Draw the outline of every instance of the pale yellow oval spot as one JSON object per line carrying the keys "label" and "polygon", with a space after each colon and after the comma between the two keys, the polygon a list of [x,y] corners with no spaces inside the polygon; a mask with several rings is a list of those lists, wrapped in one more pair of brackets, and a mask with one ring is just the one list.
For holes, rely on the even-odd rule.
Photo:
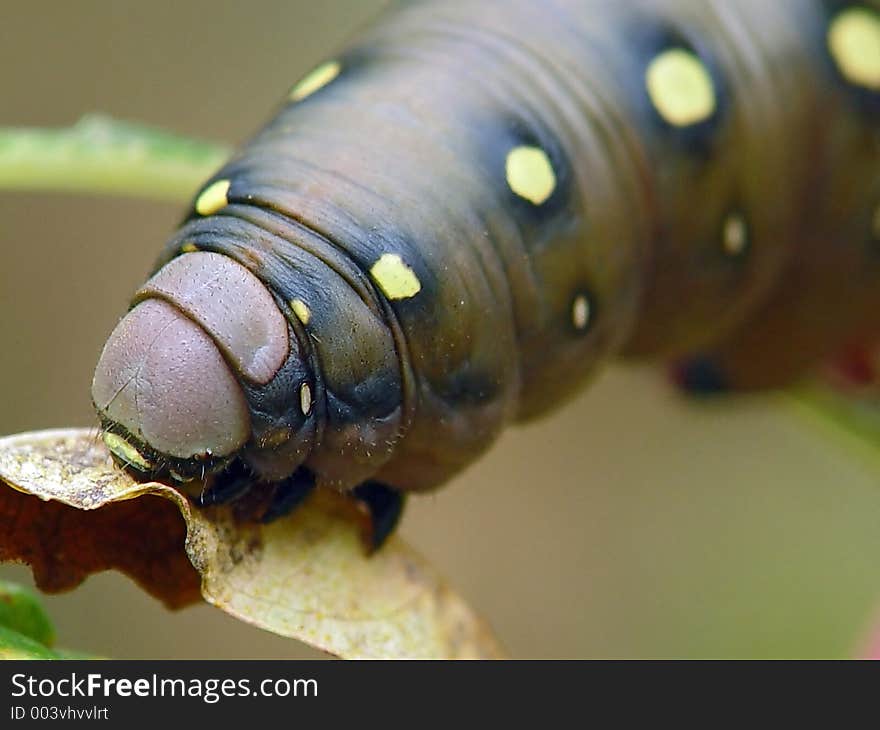
{"label": "pale yellow oval spot", "polygon": [[839,13],[833,20],[828,28],[827,41],[829,50],[842,75],[851,83],[874,90],[880,90],[880,15],[864,7],[851,7]]}
{"label": "pale yellow oval spot", "polygon": [[514,193],[536,205],[544,203],[552,194],[556,187],[556,174],[545,151],[537,147],[524,145],[513,148],[507,155],[505,168],[507,184]]}
{"label": "pale yellow oval spot", "polygon": [[396,254],[386,253],[381,256],[372,267],[370,271],[371,276],[387,297],[392,300],[406,299],[415,296],[421,289],[421,283],[412,269],[404,263],[400,256]]}
{"label": "pale yellow oval spot", "polygon": [[303,325],[308,325],[311,317],[311,312],[308,306],[300,298],[296,298],[290,301],[290,306],[295,315]]}
{"label": "pale yellow oval spot", "polygon": [[190,242],[183,244],[180,249],[182,253],[190,253],[197,252],[198,250],[197,246]]}
{"label": "pale yellow oval spot", "polygon": [[308,383],[303,383],[300,389],[300,400],[301,412],[306,416],[310,413],[312,406],[312,397],[311,388]]}
{"label": "pale yellow oval spot", "polygon": [[230,180],[218,180],[210,185],[198,196],[195,206],[197,213],[203,216],[210,215],[225,207],[228,203],[227,195],[230,187]]}
{"label": "pale yellow oval spot", "polygon": [[722,246],[725,253],[731,256],[737,256],[742,254],[746,249],[748,245],[748,227],[743,217],[738,214],[730,214],[725,219],[722,230]]}
{"label": "pale yellow oval spot", "polygon": [[325,86],[335,79],[341,71],[342,67],[338,61],[329,61],[322,64],[309,73],[294,86],[290,94],[291,101],[299,101],[309,96]]}
{"label": "pale yellow oval spot", "polygon": [[120,436],[111,432],[103,432],[102,438],[109,451],[128,464],[144,472],[149,472],[152,468],[151,463],[130,443]]}
{"label": "pale yellow oval spot", "polygon": [[645,80],[646,87],[653,106],[665,121],[675,126],[688,126],[702,122],[711,117],[715,111],[716,105],[715,89],[711,76],[704,63],[693,53],[681,48],[672,48],[661,53],[650,62],[646,71]]}
{"label": "pale yellow oval spot", "polygon": [[572,306],[572,323],[577,330],[585,330],[589,324],[591,316],[591,306],[587,297],[581,294],[575,297]]}

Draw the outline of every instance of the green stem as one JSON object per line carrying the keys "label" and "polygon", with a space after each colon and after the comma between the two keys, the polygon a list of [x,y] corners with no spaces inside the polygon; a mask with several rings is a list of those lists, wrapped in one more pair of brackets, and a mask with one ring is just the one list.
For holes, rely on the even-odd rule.
{"label": "green stem", "polygon": [[880,466],[880,408],[875,400],[836,392],[828,388],[814,384],[796,386],[784,392],[782,401],[840,446],[873,468]]}
{"label": "green stem", "polygon": [[230,152],[224,146],[190,139],[144,126],[119,121],[103,116],[86,116],[72,127],[59,129],[0,128],[0,190],[53,190],[133,196],[176,201],[188,200],[200,184],[226,160]]}

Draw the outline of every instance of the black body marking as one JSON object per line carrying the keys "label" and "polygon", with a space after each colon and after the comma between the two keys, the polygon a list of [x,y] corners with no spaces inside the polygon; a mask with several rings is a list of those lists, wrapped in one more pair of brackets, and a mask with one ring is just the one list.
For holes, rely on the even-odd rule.
{"label": "black body marking", "polygon": [[[631,30],[635,64],[631,71],[631,91],[643,118],[649,121],[649,126],[660,141],[675,148],[679,154],[710,161],[730,104],[730,87],[724,79],[719,65],[704,40],[692,30],[671,25],[668,20],[642,15],[632,22]],[[715,107],[713,113],[705,120],[687,126],[676,126],[664,119],[655,107],[648,94],[645,83],[645,76],[650,63],[662,53],[674,49],[681,49],[698,58],[710,75],[715,95]]]}

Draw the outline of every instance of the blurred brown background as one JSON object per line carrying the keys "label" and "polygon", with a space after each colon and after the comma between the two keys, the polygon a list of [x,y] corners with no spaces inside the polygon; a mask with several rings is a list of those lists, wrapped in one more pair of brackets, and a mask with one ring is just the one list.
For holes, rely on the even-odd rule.
{"label": "blurred brown background", "polygon": [[[568,408],[542,423],[509,433],[485,460],[438,494],[412,501],[402,530],[486,616],[516,657],[846,656],[858,645],[880,590],[880,486],[876,473],[772,399],[706,407],[682,403],[653,371],[613,368]],[[293,81],[379,8],[379,0],[263,0],[259,2],[43,0],[20,3],[6,0],[0,32],[0,125],[67,125],[86,112],[98,111],[212,139],[236,141],[260,124]],[[63,425],[94,425],[88,394],[92,369],[102,344],[181,212],[178,207],[123,200],[51,195],[0,194],[0,434]],[[63,644],[115,657],[317,657],[307,648],[238,623],[208,606],[171,614],[120,576],[107,573],[48,603]],[[0,575],[29,580],[23,567],[1,567]]]}

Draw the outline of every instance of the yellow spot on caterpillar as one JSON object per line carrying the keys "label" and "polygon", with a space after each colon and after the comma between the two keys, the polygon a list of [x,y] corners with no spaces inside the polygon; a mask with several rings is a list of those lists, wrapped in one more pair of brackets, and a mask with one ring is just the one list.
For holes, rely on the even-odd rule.
{"label": "yellow spot on caterpillar", "polygon": [[745,252],[748,245],[748,227],[743,217],[738,214],[730,214],[725,218],[722,230],[722,245],[724,252],[730,256],[738,256]]}
{"label": "yellow spot on caterpillar", "polygon": [[716,104],[715,90],[711,76],[704,63],[693,53],[681,48],[672,48],[661,53],[649,63],[645,76],[645,83],[651,102],[661,117],[669,124],[684,127],[705,121],[715,112]]}
{"label": "yellow spot on caterpillar", "polygon": [[311,317],[311,312],[308,306],[299,298],[296,298],[290,301],[290,306],[295,315],[302,324],[306,326],[309,322]]}
{"label": "yellow spot on caterpillar", "polygon": [[312,398],[311,389],[308,383],[303,383],[300,389],[300,405],[302,413],[307,416],[310,412],[312,407]]}
{"label": "yellow spot on caterpillar", "polygon": [[291,101],[299,101],[309,96],[325,86],[335,79],[339,74],[342,68],[341,64],[337,61],[329,61],[319,66],[309,73],[295,85],[290,94]]}
{"label": "yellow spot on caterpillar", "polygon": [[372,267],[370,271],[371,276],[387,297],[392,300],[404,299],[414,297],[421,289],[421,283],[411,268],[404,263],[400,256],[396,254],[386,253],[381,256]]}
{"label": "yellow spot on caterpillar", "polygon": [[198,250],[197,246],[190,242],[183,244],[180,249],[182,253],[190,253],[197,252]]}
{"label": "yellow spot on caterpillar", "polygon": [[856,6],[845,9],[834,18],[829,27],[827,37],[828,48],[835,63],[843,76],[851,83],[874,90],[880,90],[880,15],[865,7]]}
{"label": "yellow spot on caterpillar", "polygon": [[539,205],[545,202],[554,192],[556,185],[556,175],[547,154],[541,149],[537,147],[524,145],[513,148],[507,155],[505,168],[507,182],[511,190],[517,195],[528,200],[535,205]]}
{"label": "yellow spot on caterpillar", "polygon": [[221,209],[228,204],[227,196],[230,186],[230,180],[218,180],[210,185],[198,196],[195,206],[197,213],[203,216],[211,215]]}
{"label": "yellow spot on caterpillar", "polygon": [[141,471],[146,472],[150,471],[152,467],[151,463],[132,445],[120,436],[110,432],[104,432],[102,436],[104,442],[111,453],[115,455],[127,464]]}
{"label": "yellow spot on caterpillar", "polygon": [[589,300],[586,296],[581,294],[575,297],[572,306],[572,323],[577,330],[585,330],[589,324],[591,316],[591,308]]}

